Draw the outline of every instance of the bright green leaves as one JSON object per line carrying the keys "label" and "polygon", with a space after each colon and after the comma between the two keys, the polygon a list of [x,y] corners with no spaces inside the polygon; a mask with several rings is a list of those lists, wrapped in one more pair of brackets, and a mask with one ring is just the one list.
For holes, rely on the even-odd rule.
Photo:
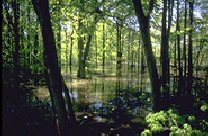
{"label": "bright green leaves", "polygon": [[146,129],[141,133],[141,136],[151,136],[152,134],[152,132],[150,130]]}
{"label": "bright green leaves", "polygon": [[202,106],[199,108],[204,112],[206,112],[208,109],[208,104],[205,102],[203,102]]}
{"label": "bright green leaves", "polygon": [[191,122],[195,120],[195,117],[193,116],[188,116],[188,120]]}
{"label": "bright green leaves", "polygon": [[166,122],[166,121],[168,118],[167,114],[163,111],[161,111],[157,113],[149,113],[151,114],[147,115],[146,120],[149,125],[147,126],[149,126],[151,131],[155,132],[156,131],[163,131],[165,130]]}
{"label": "bright green leaves", "polygon": [[[196,130],[189,124],[185,121],[186,118],[183,116],[178,115],[174,110],[171,109],[167,111],[162,111],[155,113],[151,113],[146,116],[146,121],[148,124],[149,129],[145,129],[141,134],[143,136],[149,136],[153,134],[151,133],[162,132],[166,130],[170,130],[170,136],[176,136],[181,135],[185,136],[194,135],[207,135],[208,133],[198,130]],[[193,116],[188,116],[187,119],[190,122],[191,122],[195,121],[195,117]],[[208,125],[208,123],[207,122],[203,120],[201,123],[205,126]],[[205,104],[201,106],[205,109],[202,110],[207,110],[206,104]]]}
{"label": "bright green leaves", "polygon": [[144,14],[147,15],[149,12],[149,1],[147,0],[143,0],[141,1],[142,5]]}

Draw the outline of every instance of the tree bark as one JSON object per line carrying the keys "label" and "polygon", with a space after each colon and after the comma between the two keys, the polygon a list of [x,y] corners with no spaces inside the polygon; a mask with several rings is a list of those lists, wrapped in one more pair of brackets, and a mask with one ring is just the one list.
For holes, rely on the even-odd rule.
{"label": "tree bark", "polygon": [[185,7],[185,13],[184,17],[185,15],[184,20],[184,31],[185,29],[184,35],[183,48],[183,52],[184,66],[183,65],[184,69],[184,81],[182,82],[184,82],[183,86],[184,90],[183,92],[184,96],[186,92],[185,93],[186,87],[186,75],[187,61],[186,54],[187,56],[186,49],[186,34],[187,20],[187,5],[186,1],[184,1]]}
{"label": "tree bark", "polygon": [[177,38],[176,36],[177,40],[177,47],[178,59],[177,57],[178,65],[178,73],[179,71],[178,80],[178,96],[181,96],[182,94],[182,70],[183,70],[181,66],[181,60],[180,60],[181,58],[180,53],[181,55],[180,50],[180,31],[179,16],[179,4],[180,4],[179,0],[177,0],[177,22],[176,26]]}
{"label": "tree bark", "polygon": [[121,25],[119,21],[121,20],[118,18],[116,18],[116,45],[117,43],[116,50],[116,74],[117,76],[121,76],[121,70],[122,64],[121,60],[122,56],[121,47],[121,26],[119,25]]}
{"label": "tree bark", "polygon": [[72,32],[70,35],[70,47],[69,51],[70,55],[69,58],[69,62],[70,74],[72,74],[72,51],[73,47],[72,49],[73,45],[73,41]]}
{"label": "tree bark", "polygon": [[[43,40],[44,52],[43,50],[44,56],[45,76],[49,90],[54,110],[57,115],[60,135],[62,136],[66,136],[70,134],[70,132],[72,129],[73,124],[72,120],[75,120],[73,116],[67,117],[67,113],[64,100],[62,95],[62,91],[63,89],[67,89],[66,84],[62,85],[63,80],[61,76],[61,72],[59,67],[58,64],[58,59],[56,47],[54,43],[54,37],[51,24],[49,10],[49,4],[48,0],[32,0],[33,6],[35,11],[39,18]],[[73,111],[71,106],[69,111]]]}
{"label": "tree bark", "polygon": [[192,59],[193,45],[192,46],[193,42],[192,40],[193,26],[193,2],[189,2],[189,27],[191,27],[188,33],[188,71],[187,90],[188,91],[187,94],[190,95],[192,94],[192,90],[193,78],[193,63]]}
{"label": "tree bark", "polygon": [[[84,40],[82,36],[81,38],[82,32],[80,35],[79,33],[78,44],[78,52],[79,50],[78,57],[78,68],[77,77],[81,78],[85,78],[86,77],[85,73],[84,54]],[[78,29],[79,32],[82,28],[83,29],[84,24],[83,23],[81,20],[82,19],[79,19],[78,23],[79,29],[78,27],[79,31]]]}
{"label": "tree bark", "polygon": [[18,21],[19,23],[20,11],[20,5],[16,2],[18,1],[14,0],[13,3],[14,19],[13,28],[14,34],[14,38],[15,46],[13,55],[14,67],[15,82],[14,83],[16,84],[14,84],[17,89],[18,86],[20,81],[19,80],[20,64],[19,65],[20,54],[19,49],[20,51],[20,35],[18,29],[19,31],[18,27],[19,25]]}
{"label": "tree bark", "polygon": [[168,41],[168,37],[166,21],[167,19],[166,20],[167,14],[167,0],[163,0],[164,2],[162,17],[162,22],[161,39],[161,56],[162,72],[162,76],[161,81],[162,89],[163,93],[168,94],[169,94],[169,52]]}
{"label": "tree bark", "polygon": [[105,66],[105,21],[103,24],[103,50],[102,63],[103,75],[105,72],[105,68],[104,70]]}
{"label": "tree bark", "polygon": [[149,5],[149,11],[148,15],[144,15],[142,8],[141,0],[133,0],[133,4],[134,4],[135,11],[137,15],[140,26],[140,28],[142,39],[144,50],[146,56],[148,68],[149,76],[151,85],[152,97],[153,105],[153,109],[154,111],[158,111],[160,108],[160,82],[159,80],[157,67],[155,58],[153,55],[151,43],[149,28],[150,29],[149,23],[150,13],[152,11],[153,5],[153,0],[150,0]]}

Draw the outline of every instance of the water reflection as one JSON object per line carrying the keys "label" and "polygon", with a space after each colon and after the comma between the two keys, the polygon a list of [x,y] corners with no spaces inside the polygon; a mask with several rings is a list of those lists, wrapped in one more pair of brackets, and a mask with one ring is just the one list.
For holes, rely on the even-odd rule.
{"label": "water reflection", "polygon": [[[136,116],[140,112],[141,107],[145,107],[150,110],[151,105],[150,96],[150,89],[149,80],[147,79],[147,75],[143,75],[139,77],[135,74],[131,74],[119,77],[113,76],[94,76],[90,79],[78,79],[68,75],[63,76],[68,87],[70,91],[69,94],[72,100],[73,107],[77,115],[81,113],[92,113],[94,117],[97,121],[110,120],[117,122],[125,116],[125,119],[128,115],[128,120],[132,119],[131,115],[132,116]],[[47,87],[39,87],[34,90],[34,95],[45,101],[50,101],[49,93]],[[61,94],[65,97],[65,93]],[[121,120],[125,121],[124,119]]]}

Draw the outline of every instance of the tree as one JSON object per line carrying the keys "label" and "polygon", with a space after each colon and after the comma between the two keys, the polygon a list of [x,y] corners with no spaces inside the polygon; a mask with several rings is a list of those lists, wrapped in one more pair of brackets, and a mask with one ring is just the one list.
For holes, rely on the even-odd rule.
{"label": "tree", "polygon": [[135,11],[137,15],[140,27],[140,30],[142,38],[143,46],[144,50],[147,60],[148,69],[150,80],[152,91],[152,92],[153,110],[158,111],[160,106],[160,82],[159,80],[157,67],[155,58],[153,55],[151,43],[150,34],[150,15],[152,11],[153,7],[153,0],[150,0],[149,4],[149,8],[146,15],[145,14],[142,5],[141,0],[133,0]]}
{"label": "tree", "polygon": [[177,50],[178,56],[177,55],[178,59],[177,57],[178,66],[178,70],[179,74],[178,79],[178,96],[181,96],[182,94],[182,80],[183,82],[182,78],[183,74],[182,76],[182,70],[183,70],[181,66],[181,57],[180,53],[181,55],[180,50],[181,52],[180,47],[180,22],[179,18],[180,20],[179,11],[179,6],[180,2],[181,1],[177,0],[177,15],[176,30],[177,35],[176,39],[177,43],[176,41],[177,46]]}
{"label": "tree", "polygon": [[187,69],[186,71],[187,65],[187,61],[186,54],[187,56],[186,49],[186,35],[187,21],[187,3],[188,2],[184,1],[185,7],[184,22],[184,31],[185,29],[184,35],[183,48],[183,52],[184,66],[184,82],[183,80],[184,84],[183,88],[184,88],[183,94],[185,95],[186,91],[185,93],[186,87],[186,73]]}
{"label": "tree", "polygon": [[19,27],[18,29],[19,25],[20,11],[20,4],[18,4],[16,0],[14,0],[12,3],[14,18],[13,28],[14,34],[14,38],[15,46],[13,55],[14,67],[15,83],[15,87],[18,87],[19,83],[19,78],[20,66],[19,62],[20,56],[20,38]]}
{"label": "tree", "polygon": [[[90,29],[91,29],[90,33],[89,31],[87,37],[87,42],[85,47],[84,48],[84,43],[83,39],[84,41],[83,37],[80,37],[78,41],[78,46],[79,52],[78,59],[79,57],[78,64],[79,62],[78,75],[77,73],[78,77],[85,79],[83,78],[86,78],[86,70],[85,72],[86,63],[88,56],[91,43],[92,39],[93,39],[93,35],[95,30],[96,22],[97,24],[98,20],[97,14],[94,18],[94,22],[91,27]],[[79,27],[83,26],[83,24],[80,19],[79,23]]]}
{"label": "tree", "polygon": [[188,73],[187,88],[187,92],[188,90],[187,94],[190,95],[192,94],[192,90],[193,78],[193,63],[192,59],[193,45],[192,46],[193,42],[192,40],[193,26],[193,7],[194,1],[190,1],[189,4],[189,26],[190,28],[188,32]]}
{"label": "tree", "polygon": [[164,3],[163,4],[162,21],[161,39],[161,56],[162,72],[161,83],[162,87],[162,91],[166,94],[170,93],[169,92],[169,55],[168,38],[168,34],[166,22],[167,14],[167,0],[163,0]]}
{"label": "tree", "polygon": [[49,90],[55,114],[57,114],[58,119],[59,131],[61,136],[66,136],[70,134],[70,130],[72,130],[74,124],[73,124],[75,120],[75,116],[73,114],[72,105],[69,110],[70,115],[68,119],[66,108],[62,94],[62,90],[63,90],[67,89],[66,85],[63,81],[58,63],[58,59],[57,52],[54,42],[54,36],[52,31],[51,20],[50,22],[49,4],[48,0],[32,0],[32,3],[35,11],[39,19],[41,25],[42,39],[43,37],[44,55],[45,77]]}

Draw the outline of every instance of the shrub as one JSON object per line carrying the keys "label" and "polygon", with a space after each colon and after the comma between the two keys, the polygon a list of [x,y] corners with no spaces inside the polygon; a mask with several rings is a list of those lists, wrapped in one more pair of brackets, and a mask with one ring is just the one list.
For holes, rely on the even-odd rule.
{"label": "shrub", "polygon": [[146,121],[148,124],[148,128],[144,130],[141,134],[141,136],[151,136],[155,134],[162,133],[166,131],[170,132],[169,133],[169,136],[207,136],[208,134],[207,132],[203,132],[202,130],[197,130],[193,128],[192,127],[189,123],[195,121],[195,117],[190,115],[191,116],[184,117],[186,116],[180,116],[177,112],[172,109],[171,109],[167,111],[162,111],[155,113],[151,113],[146,116]]}

